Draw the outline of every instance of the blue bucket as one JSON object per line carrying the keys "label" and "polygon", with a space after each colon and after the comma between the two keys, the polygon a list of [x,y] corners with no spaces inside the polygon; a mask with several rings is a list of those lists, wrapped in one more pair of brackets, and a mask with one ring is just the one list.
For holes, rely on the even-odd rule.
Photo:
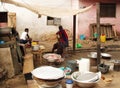
{"label": "blue bucket", "polygon": [[81,35],[80,36],[80,40],[84,40],[85,39],[85,35],[83,34]]}

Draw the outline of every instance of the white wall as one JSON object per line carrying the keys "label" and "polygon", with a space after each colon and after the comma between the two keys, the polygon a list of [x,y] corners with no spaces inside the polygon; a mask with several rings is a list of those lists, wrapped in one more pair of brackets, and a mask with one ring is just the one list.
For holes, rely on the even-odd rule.
{"label": "white wall", "polygon": [[[46,16],[42,16],[41,18],[38,18],[38,15],[24,8],[15,6],[16,5],[9,4],[5,4],[5,8],[10,12],[15,12],[16,14],[16,21],[17,23],[16,28],[20,35],[23,32],[26,27],[30,29],[30,34],[29,32],[30,36],[34,39],[32,40],[41,40],[39,39],[41,34],[47,33],[54,32],[58,31],[58,26],[47,26],[46,23],[47,23],[46,20],[47,20]],[[27,4],[31,3],[36,4],[42,6],[56,7],[67,8],[71,8],[71,0],[27,0],[22,3],[29,3]],[[62,18],[61,19],[61,26],[62,24],[65,29],[73,30],[72,29],[72,23],[73,25],[72,20],[73,22],[72,18],[74,17],[64,17]],[[20,0],[22,1],[24,0]],[[32,1],[34,2],[31,2]]]}

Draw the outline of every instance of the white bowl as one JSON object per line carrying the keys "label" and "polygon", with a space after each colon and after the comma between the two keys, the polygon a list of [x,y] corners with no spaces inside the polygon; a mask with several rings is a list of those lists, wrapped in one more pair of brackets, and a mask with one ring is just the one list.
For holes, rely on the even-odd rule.
{"label": "white bowl", "polygon": [[53,88],[58,85],[59,85],[59,84],[62,80],[63,78],[64,80],[65,75],[64,71],[58,68],[50,66],[42,66],[40,67],[39,67],[35,69],[31,72],[33,76],[32,76],[34,80],[38,83],[38,85],[42,86],[46,88],[47,87],[51,88],[52,87]]}
{"label": "white bowl", "polygon": [[[83,88],[91,88],[91,87],[94,87],[99,81],[101,77],[101,72],[96,73],[96,75],[93,77],[93,75],[92,75],[92,77],[89,77],[89,79],[87,79],[85,78],[85,80],[80,80],[80,79],[77,79],[78,76],[82,75],[80,72],[77,71],[77,72],[74,72],[72,74],[71,77],[76,83],[79,86]],[[86,73],[89,74],[89,73],[91,74],[92,73],[95,74],[95,73],[92,72],[87,72],[83,74],[83,75],[86,74]],[[98,75],[98,78],[96,78],[96,75]],[[92,77],[93,77],[93,78]]]}
{"label": "white bowl", "polygon": [[64,78],[65,74],[64,71],[63,71],[60,69],[55,67],[49,66],[42,66],[40,67],[39,67],[35,69],[31,72],[34,77],[45,80],[55,80],[59,79]]}

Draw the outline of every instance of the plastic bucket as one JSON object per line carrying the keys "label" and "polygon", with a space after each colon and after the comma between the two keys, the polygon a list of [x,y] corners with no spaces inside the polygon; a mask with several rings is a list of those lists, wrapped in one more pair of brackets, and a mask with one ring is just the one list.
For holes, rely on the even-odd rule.
{"label": "plastic bucket", "polygon": [[76,46],[76,48],[81,48],[82,46],[82,44],[77,43]]}
{"label": "plastic bucket", "polygon": [[80,36],[80,40],[84,40],[85,39],[85,35],[83,34],[81,35]]}
{"label": "plastic bucket", "polygon": [[97,35],[99,34],[95,33],[93,34],[94,38],[97,38],[99,36]]}
{"label": "plastic bucket", "polygon": [[106,35],[102,34],[100,37],[101,42],[106,42]]}

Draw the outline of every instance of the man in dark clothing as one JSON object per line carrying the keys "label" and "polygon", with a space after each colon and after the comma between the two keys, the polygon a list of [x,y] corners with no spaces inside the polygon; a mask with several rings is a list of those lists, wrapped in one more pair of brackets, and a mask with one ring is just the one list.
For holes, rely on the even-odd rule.
{"label": "man in dark clothing", "polygon": [[53,54],[54,52],[54,50],[57,49],[56,53],[61,55],[62,57],[63,52],[63,48],[64,50],[65,46],[64,42],[60,41],[60,39],[58,39],[58,43],[57,41],[53,46],[52,51]]}

